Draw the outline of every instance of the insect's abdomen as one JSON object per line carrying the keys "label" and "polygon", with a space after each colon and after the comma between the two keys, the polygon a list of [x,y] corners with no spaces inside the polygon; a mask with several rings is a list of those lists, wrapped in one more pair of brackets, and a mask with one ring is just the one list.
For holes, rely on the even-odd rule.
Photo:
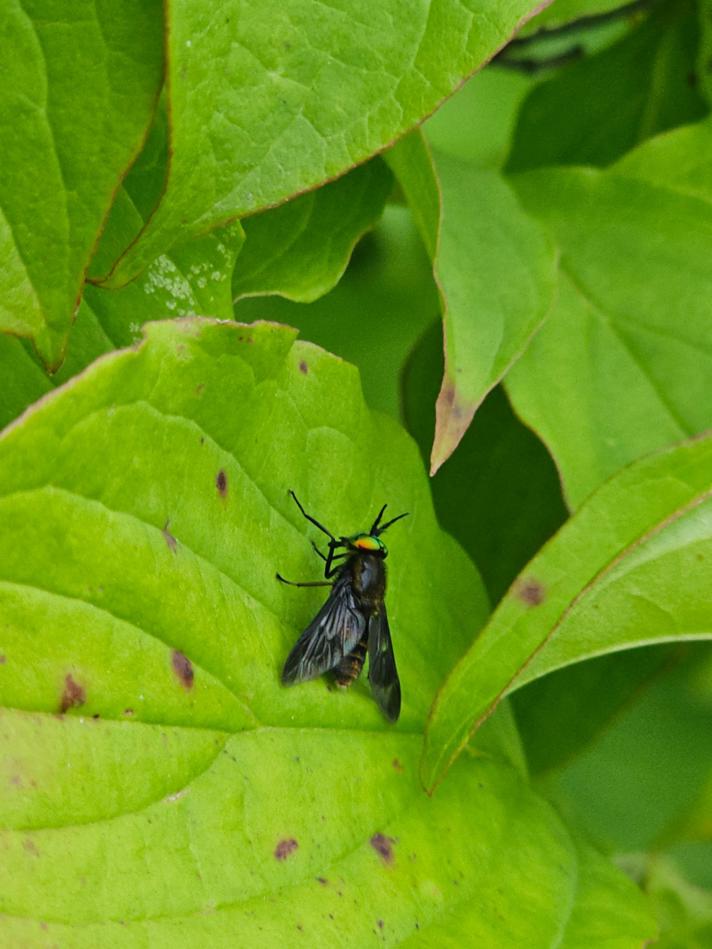
{"label": "insect's abdomen", "polygon": [[345,688],[358,678],[364,665],[367,648],[368,637],[365,634],[352,651],[341,659],[334,669],[334,677],[337,685]]}

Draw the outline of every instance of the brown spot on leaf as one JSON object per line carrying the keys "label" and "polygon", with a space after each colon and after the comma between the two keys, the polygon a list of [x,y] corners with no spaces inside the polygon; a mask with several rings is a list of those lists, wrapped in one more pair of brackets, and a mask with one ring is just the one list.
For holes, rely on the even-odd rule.
{"label": "brown spot on leaf", "polygon": [[288,838],[279,841],[274,850],[274,855],[276,859],[282,861],[288,858],[298,847],[298,843],[296,839],[292,838]]}
{"label": "brown spot on leaf", "polygon": [[71,674],[65,675],[65,684],[60,703],[60,713],[64,714],[69,708],[83,705],[86,700],[86,693],[84,687],[75,681]]}
{"label": "brown spot on leaf", "polygon": [[10,777],[10,786],[21,787],[23,786],[22,778],[19,775],[15,774]]}
{"label": "brown spot on leaf", "polygon": [[6,657],[4,654],[0,654],[0,665],[4,665],[6,662]]}
{"label": "brown spot on leaf", "polygon": [[32,839],[28,837],[23,840],[23,848],[29,853],[35,856],[39,856],[39,851],[36,845]]}
{"label": "brown spot on leaf", "polygon": [[225,498],[227,494],[228,487],[227,476],[224,470],[222,468],[218,473],[216,477],[216,486],[219,493],[221,497]]}
{"label": "brown spot on leaf", "polygon": [[194,681],[194,671],[192,663],[180,650],[173,650],[171,655],[173,669],[184,688],[188,690],[192,688]]}
{"label": "brown spot on leaf", "polygon": [[392,767],[398,772],[403,773],[404,769],[403,765],[396,756],[392,761]]}
{"label": "brown spot on leaf", "polygon": [[123,712],[124,715],[129,716],[133,716],[134,714],[134,709],[132,708],[125,708]]}
{"label": "brown spot on leaf", "polygon": [[382,919],[378,919],[377,921],[377,925],[379,929],[383,929],[384,925],[384,921]]}
{"label": "brown spot on leaf", "polygon": [[377,833],[370,838],[370,843],[373,848],[379,855],[386,864],[392,863],[394,858],[393,849],[393,845],[396,840],[381,833]]}
{"label": "brown spot on leaf", "polygon": [[515,583],[515,592],[518,598],[528,606],[532,607],[540,605],[546,598],[546,592],[542,584],[534,578],[523,578]]}
{"label": "brown spot on leaf", "polygon": [[328,884],[328,879],[324,877],[317,877],[317,881],[323,886],[329,885]]}
{"label": "brown spot on leaf", "polygon": [[201,383],[197,385],[195,389],[195,393],[197,396],[201,396],[205,388],[205,383]]}
{"label": "brown spot on leaf", "polygon": [[162,530],[162,534],[165,540],[167,545],[171,551],[175,552],[177,548],[177,540],[172,534],[169,529],[169,520],[167,520]]}
{"label": "brown spot on leaf", "polygon": [[301,360],[299,364],[299,369],[301,373],[306,375],[308,373],[309,369],[308,370],[308,365],[305,360]]}

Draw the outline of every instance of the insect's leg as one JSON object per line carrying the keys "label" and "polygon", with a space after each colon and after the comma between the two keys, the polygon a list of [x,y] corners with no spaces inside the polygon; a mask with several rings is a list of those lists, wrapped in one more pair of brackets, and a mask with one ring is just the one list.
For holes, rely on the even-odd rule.
{"label": "insect's leg", "polygon": [[276,577],[280,582],[297,587],[317,587],[334,586],[330,581],[319,581],[297,582],[286,579],[276,572]]}
{"label": "insect's leg", "polygon": [[325,578],[328,579],[335,575],[338,570],[338,565],[333,567],[333,562],[347,556],[349,552],[335,553],[337,547],[330,543],[328,556],[321,551],[312,540],[312,547],[316,554],[325,562],[324,573]]}
{"label": "insect's leg", "polygon": [[327,562],[328,560],[327,556],[320,550],[314,541],[312,541],[311,544],[314,551],[323,561]]}
{"label": "insect's leg", "polygon": [[344,551],[340,553],[335,553],[343,544],[333,541],[329,546],[329,552],[328,557],[325,558],[324,576],[328,579],[335,575],[341,565],[338,564],[334,565],[334,561],[342,559],[348,555],[350,551]]}
{"label": "insect's leg", "polygon": [[306,512],[293,490],[290,490],[289,493],[295,502],[298,508],[304,517],[315,526],[322,531],[325,535],[329,537],[332,542],[336,542],[336,538],[320,523],[313,517]]}

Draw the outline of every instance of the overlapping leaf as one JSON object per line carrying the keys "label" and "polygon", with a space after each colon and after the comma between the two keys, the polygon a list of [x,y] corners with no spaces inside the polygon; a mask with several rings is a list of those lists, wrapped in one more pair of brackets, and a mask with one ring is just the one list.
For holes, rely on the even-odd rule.
{"label": "overlapping leaf", "polygon": [[435,473],[458,445],[486,394],[502,377],[543,322],[554,298],[556,268],[556,249],[541,227],[522,210],[513,191],[499,173],[446,155],[435,155],[433,164],[422,137],[414,134],[393,149],[388,158],[407,196],[433,262],[433,270],[440,289],[444,331],[445,371],[436,406],[436,427],[431,459],[431,473]]}
{"label": "overlapping leaf", "polygon": [[226,0],[208,7],[193,0],[178,0],[168,7],[168,114],[170,125],[170,155],[163,197],[138,241],[131,246],[113,274],[114,281],[125,282],[166,249],[178,235],[203,231],[230,218],[270,206],[339,175],[378,152],[425,117],[500,47],[538,6],[530,0],[467,2],[444,0],[412,8],[391,0],[347,0],[334,6],[300,0],[272,0],[257,7],[244,0]]}
{"label": "overlapping leaf", "polygon": [[89,258],[119,182],[140,147],[150,121],[161,78],[162,4],[134,0],[118,5],[98,5],[87,0],[63,0],[50,6],[34,0],[24,4],[4,4],[0,19],[6,53],[0,95],[0,135],[3,151],[3,172],[0,178],[0,244],[3,269],[0,278],[0,330],[32,339],[44,362],[54,367],[61,361],[71,321],[78,303]]}
{"label": "overlapping leaf", "polygon": [[707,436],[631,465],[597,491],[525,569],[474,644],[452,672],[436,700],[429,725],[422,771],[428,787],[438,781],[471,735],[488,716],[501,697],[551,671],[586,658],[646,643],[712,637],[712,611],[706,591],[712,579],[712,437]]}
{"label": "overlapping leaf", "polygon": [[[561,273],[558,298],[550,319],[508,376],[506,383],[516,411],[545,441],[559,465],[567,498],[574,507],[605,478],[640,455],[712,426],[712,408],[708,397],[712,350],[712,272],[707,264],[712,253],[712,206],[700,173],[711,165],[709,155],[701,151],[691,163],[686,148],[689,136],[681,132],[662,137],[668,147],[641,146],[641,155],[603,172],[590,169],[548,169],[516,177],[517,190],[528,210],[549,225],[561,246]],[[702,131],[695,138],[709,147],[709,135]]]}

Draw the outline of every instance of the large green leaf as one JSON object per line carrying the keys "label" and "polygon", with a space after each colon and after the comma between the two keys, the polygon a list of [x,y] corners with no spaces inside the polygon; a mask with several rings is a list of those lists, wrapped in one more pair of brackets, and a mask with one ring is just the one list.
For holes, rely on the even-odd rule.
{"label": "large green leaf", "polygon": [[[561,245],[561,269],[558,299],[549,320],[507,377],[506,384],[516,412],[544,439],[559,467],[568,501],[574,507],[608,476],[636,457],[712,426],[708,381],[712,367],[712,199],[699,188],[675,183],[675,162],[686,170],[685,179],[694,178],[694,166],[710,165],[710,155],[698,154],[694,164],[685,153],[687,137],[672,132],[668,149],[640,148],[650,159],[649,180],[644,180],[644,156],[628,171],[625,164],[603,172],[587,169],[548,169],[517,176],[516,187],[528,210],[548,223]],[[668,182],[662,176],[666,164]]]}
{"label": "large green leaf", "polygon": [[0,183],[0,245],[3,268],[0,277],[0,330],[32,339],[43,360],[54,368],[61,361],[72,318],[80,298],[85,269],[119,182],[140,146],[153,110],[161,78],[162,13],[159,1],[128,0],[121,4],[97,4],[87,0],[32,1],[4,4],[0,16],[0,31],[4,38],[3,81],[0,87],[0,138],[4,146]]}
{"label": "large green leaf", "polygon": [[227,0],[207,6],[195,0],[177,0],[167,7],[167,59],[169,99],[170,147],[165,189],[159,204],[138,241],[129,247],[112,278],[125,283],[187,230],[199,232],[237,216],[270,206],[337,176],[386,147],[430,113],[502,45],[538,7],[534,0],[443,0],[414,6],[395,0],[342,0],[334,6],[311,0],[269,0],[256,6],[248,0]]}
{"label": "large green leaf", "polygon": [[[426,711],[439,679],[467,643],[487,607],[479,578],[460,548],[437,528],[417,448],[394,422],[366,411],[354,369],[281,328],[188,320],[148,324],[144,345],[104,358],[10,427],[0,441],[0,593],[3,621],[0,661],[0,729],[4,749],[0,787],[0,930],[7,945],[120,946],[275,945],[303,938],[312,946],[361,945],[376,937],[387,945],[478,942],[508,946],[585,943],[592,925],[627,949],[655,932],[639,893],[608,862],[571,839],[555,812],[527,787],[496,735],[463,762],[436,800],[423,795],[416,772]],[[384,498],[413,515],[390,534],[391,580],[388,602],[404,692],[404,713],[396,728],[384,723],[364,685],[333,694],[319,681],[284,690],[277,675],[290,644],[318,606],[320,592],[284,588],[273,577],[276,566],[294,576],[317,576],[319,565],[307,541],[319,536],[293,506],[286,487],[294,487],[309,507],[337,530],[358,530]]]}
{"label": "large green leaf", "polygon": [[468,740],[504,695],[554,670],[587,658],[647,643],[712,637],[712,601],[704,594],[712,581],[712,436],[707,436],[635,463],[600,488],[522,572],[484,630],[448,678],[431,712],[423,764],[423,778],[428,787],[437,782]]}
{"label": "large green leaf", "polygon": [[432,475],[456,449],[486,394],[501,379],[544,320],[554,297],[557,250],[542,228],[523,211],[512,189],[498,172],[462,161],[449,155],[435,155],[433,163],[420,133],[409,136],[389,153],[388,159],[407,197],[430,254],[441,297],[445,359],[444,374],[436,405],[436,426],[431,458]]}
{"label": "large green leaf", "polygon": [[[708,110],[690,76],[694,68],[698,39],[698,28],[695,4],[690,0],[674,0],[659,4],[656,10],[635,29],[609,48],[560,70],[550,79],[536,86],[524,101],[518,119],[507,167],[511,171],[522,171],[553,164],[608,164],[645,139],[661,131],[699,118]],[[552,15],[559,6],[559,0],[551,8]]]}

